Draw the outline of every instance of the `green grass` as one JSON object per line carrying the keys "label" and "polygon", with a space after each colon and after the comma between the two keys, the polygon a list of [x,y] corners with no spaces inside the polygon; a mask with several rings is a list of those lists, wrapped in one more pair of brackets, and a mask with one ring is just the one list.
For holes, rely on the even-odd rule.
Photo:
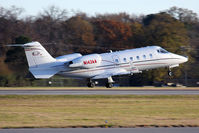
{"label": "green grass", "polygon": [[107,120],[109,126],[118,127],[151,126],[199,126],[199,96],[195,95],[189,96],[190,95],[182,96],[184,95],[166,96],[144,96],[126,95],[128,96],[120,95],[116,96],[102,95],[94,96],[90,95],[86,96],[70,96],[66,95],[56,96],[41,95],[35,96],[28,96],[6,95],[4,96],[0,96],[0,128],[36,127],[82,127],[89,126],[94,127],[99,126],[103,126]]}

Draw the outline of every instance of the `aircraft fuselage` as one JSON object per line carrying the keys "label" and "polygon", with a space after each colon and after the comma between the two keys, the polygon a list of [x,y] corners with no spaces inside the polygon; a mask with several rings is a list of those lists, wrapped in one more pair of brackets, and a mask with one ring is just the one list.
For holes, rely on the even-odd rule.
{"label": "aircraft fuselage", "polygon": [[[106,72],[109,71],[117,71],[118,69],[122,69],[126,71],[123,73],[129,74],[138,73],[144,70],[146,70],[164,67],[173,67],[177,66],[181,63],[188,61],[187,57],[182,56],[165,51],[164,52],[158,51],[162,48],[161,47],[155,46],[149,46],[147,47],[134,49],[119,51],[100,54],[98,55],[101,56],[101,61],[100,65],[97,66],[92,68],[83,68],[79,67],[75,68],[67,68],[59,73],[57,73],[63,76],[72,77],[91,78]],[[84,65],[96,64],[97,60],[94,57],[89,60],[85,60],[83,61]]]}

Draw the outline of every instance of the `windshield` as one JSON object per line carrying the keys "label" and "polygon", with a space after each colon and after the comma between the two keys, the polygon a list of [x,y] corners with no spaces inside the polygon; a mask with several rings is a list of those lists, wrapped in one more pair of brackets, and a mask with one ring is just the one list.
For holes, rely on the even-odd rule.
{"label": "windshield", "polygon": [[156,51],[159,53],[169,53],[169,52],[162,48],[161,48]]}

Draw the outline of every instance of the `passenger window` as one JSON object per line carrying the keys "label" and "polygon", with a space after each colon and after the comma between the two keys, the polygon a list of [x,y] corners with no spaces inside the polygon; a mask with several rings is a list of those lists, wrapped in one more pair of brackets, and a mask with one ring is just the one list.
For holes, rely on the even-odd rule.
{"label": "passenger window", "polygon": [[152,55],[152,54],[149,54],[150,58],[154,57]]}
{"label": "passenger window", "polygon": [[120,61],[118,59],[114,59],[116,60],[114,61],[118,63]]}
{"label": "passenger window", "polygon": [[124,59],[123,59],[125,63],[127,60],[125,57]]}
{"label": "passenger window", "polygon": [[146,55],[143,55],[143,58],[146,59]]}
{"label": "passenger window", "polygon": [[133,61],[133,57],[130,57],[130,60]]}
{"label": "passenger window", "polygon": [[139,56],[136,56],[137,60],[139,60]]}

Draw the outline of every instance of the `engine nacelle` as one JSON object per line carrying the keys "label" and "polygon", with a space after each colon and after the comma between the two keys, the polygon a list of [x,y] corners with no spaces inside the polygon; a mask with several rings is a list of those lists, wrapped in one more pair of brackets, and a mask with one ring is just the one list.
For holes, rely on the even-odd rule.
{"label": "engine nacelle", "polygon": [[74,67],[85,68],[92,68],[96,67],[100,65],[102,60],[101,56],[98,54],[89,54],[91,55],[86,55],[73,60],[69,63],[69,67],[74,68]]}
{"label": "engine nacelle", "polygon": [[70,54],[57,57],[56,60],[61,62],[65,62],[73,60],[77,58],[81,57],[83,56],[79,53],[73,53],[75,54]]}

